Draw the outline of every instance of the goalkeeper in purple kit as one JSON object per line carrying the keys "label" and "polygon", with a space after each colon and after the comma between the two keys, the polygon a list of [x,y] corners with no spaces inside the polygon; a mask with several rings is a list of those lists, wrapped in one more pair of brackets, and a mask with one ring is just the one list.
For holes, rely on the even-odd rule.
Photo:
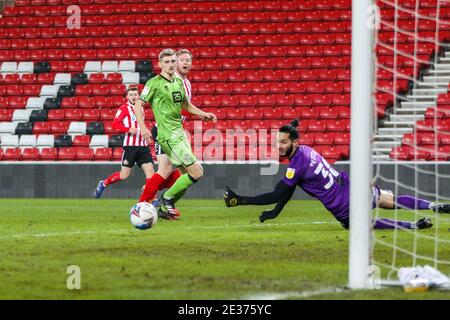
{"label": "goalkeeper in purple kit", "polygon": [[[349,228],[350,182],[347,172],[338,172],[319,154],[313,149],[307,146],[298,144],[299,135],[297,131],[298,121],[294,120],[290,125],[286,125],[280,128],[278,139],[280,156],[287,156],[290,161],[285,175],[272,192],[251,197],[238,195],[227,186],[225,190],[224,199],[227,207],[242,205],[266,205],[276,203],[275,209],[265,211],[259,216],[260,222],[277,217],[285,205],[291,198],[297,185],[310,196],[318,199],[347,230]],[[372,189],[372,208],[394,209],[396,208],[422,210],[432,210],[439,213],[450,213],[450,204],[440,204],[406,195],[395,196],[392,192],[382,189],[375,185]],[[400,221],[382,218],[373,221],[373,229],[423,229],[432,227],[431,219],[425,217],[416,222]]]}

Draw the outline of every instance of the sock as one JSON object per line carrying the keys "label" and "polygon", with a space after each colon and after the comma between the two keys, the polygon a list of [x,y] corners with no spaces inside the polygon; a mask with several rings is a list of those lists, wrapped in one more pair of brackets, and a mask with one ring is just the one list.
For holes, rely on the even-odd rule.
{"label": "sock", "polygon": [[181,175],[179,171],[177,169],[175,170],[174,170],[168,178],[160,185],[159,190],[160,190],[172,187],[173,185],[176,181]]}
{"label": "sock", "polygon": [[373,223],[373,228],[376,229],[413,229],[414,225],[415,224],[410,222],[404,221],[398,221],[392,220],[385,218],[381,218],[383,219],[376,219],[374,225]]}
{"label": "sock", "polygon": [[104,183],[103,181],[104,186],[109,186],[107,185],[113,184],[117,182],[121,181],[120,174],[120,172],[116,172],[114,173],[106,179],[105,178]]}
{"label": "sock", "polygon": [[179,193],[174,199],[174,201],[175,203],[183,197],[187,190],[183,190],[185,191]]}
{"label": "sock", "polygon": [[407,209],[423,210],[427,210],[430,209],[431,202],[430,202],[426,200],[416,198],[412,196],[404,195],[402,195],[395,198],[396,206],[400,208]]}
{"label": "sock", "polygon": [[167,199],[179,199],[182,194],[193,184],[197,182],[197,181],[188,174],[186,173],[178,178],[171,188],[167,190],[164,194],[164,198]]}
{"label": "sock", "polygon": [[157,173],[155,173],[150,179],[146,179],[146,184],[144,189],[140,197],[139,202],[148,201],[152,200],[155,196],[161,184],[165,181],[163,177],[162,177]]}

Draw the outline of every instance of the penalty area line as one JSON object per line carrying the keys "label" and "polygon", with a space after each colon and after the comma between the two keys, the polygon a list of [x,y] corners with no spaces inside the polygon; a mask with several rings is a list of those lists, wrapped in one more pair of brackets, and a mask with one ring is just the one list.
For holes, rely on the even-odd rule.
{"label": "penalty area line", "polygon": [[[101,231],[87,230],[83,231],[61,232],[39,233],[31,233],[15,234],[0,236],[0,240],[14,239],[33,238],[57,237],[66,236],[84,235],[107,234],[134,234],[132,227],[131,229],[117,230],[107,230]],[[224,230],[234,228],[247,228],[251,227],[259,228],[263,228],[283,226],[311,225],[332,224],[337,224],[337,222],[325,221],[312,221],[308,222],[300,222],[282,223],[260,224],[241,224],[231,225],[227,224],[223,225],[201,226],[195,227],[188,227],[190,226],[180,227],[184,230]],[[172,224],[177,222],[173,221]]]}
{"label": "penalty area line", "polygon": [[297,291],[287,292],[280,292],[276,293],[265,292],[257,293],[239,298],[242,300],[276,300],[295,299],[308,298],[324,294],[339,293],[345,292],[349,292],[352,290],[338,287],[327,287],[322,289],[314,290],[310,290],[295,292]]}

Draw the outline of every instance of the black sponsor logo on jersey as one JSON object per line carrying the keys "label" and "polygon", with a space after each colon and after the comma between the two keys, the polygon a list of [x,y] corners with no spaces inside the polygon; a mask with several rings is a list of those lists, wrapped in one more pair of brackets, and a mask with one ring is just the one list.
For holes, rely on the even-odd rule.
{"label": "black sponsor logo on jersey", "polygon": [[179,103],[182,102],[182,95],[180,91],[174,91],[176,92],[172,92],[173,100],[175,103]]}

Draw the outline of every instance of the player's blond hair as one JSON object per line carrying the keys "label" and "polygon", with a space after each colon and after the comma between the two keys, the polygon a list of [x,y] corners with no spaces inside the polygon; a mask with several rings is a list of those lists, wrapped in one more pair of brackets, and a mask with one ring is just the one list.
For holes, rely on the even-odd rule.
{"label": "player's blond hair", "polygon": [[162,50],[159,54],[158,56],[160,61],[165,57],[170,56],[172,56],[176,54],[174,50],[169,48]]}
{"label": "player's blond hair", "polygon": [[193,57],[191,52],[187,49],[183,49],[185,48],[181,49],[176,52],[176,56],[178,57],[182,55],[183,54],[189,54],[190,58],[192,59]]}

